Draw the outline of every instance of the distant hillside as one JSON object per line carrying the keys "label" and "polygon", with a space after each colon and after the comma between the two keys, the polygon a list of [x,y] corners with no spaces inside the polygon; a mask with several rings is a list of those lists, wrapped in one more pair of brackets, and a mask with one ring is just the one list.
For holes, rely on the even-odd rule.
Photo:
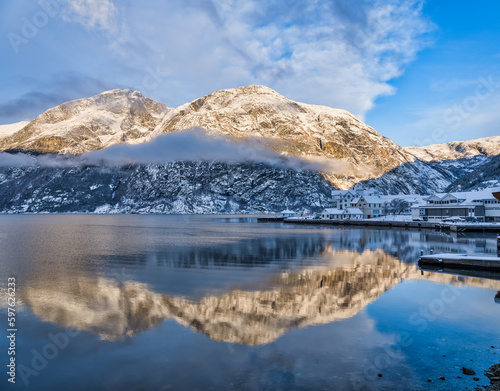
{"label": "distant hillside", "polygon": [[431,161],[454,160],[474,156],[482,155],[490,157],[500,155],[500,136],[489,137],[476,139],[465,141],[458,141],[431,145],[420,147],[405,147],[404,149],[408,152],[416,156],[419,160],[426,161]]}
{"label": "distant hillside", "polygon": [[446,188],[446,191],[459,191],[480,190],[482,189],[500,186],[500,154],[499,156],[495,156],[489,159],[488,163],[483,165],[469,173],[458,179]]}
{"label": "distant hillside", "polygon": [[172,213],[176,214],[209,213],[250,213],[279,212],[287,207],[296,210],[320,211],[329,204],[334,187],[316,172],[273,167],[262,163],[233,164],[202,162],[173,162],[165,164],[134,165],[118,167],[78,166],[44,167],[39,166],[0,168],[0,213],[50,213],[87,212],[106,213]]}

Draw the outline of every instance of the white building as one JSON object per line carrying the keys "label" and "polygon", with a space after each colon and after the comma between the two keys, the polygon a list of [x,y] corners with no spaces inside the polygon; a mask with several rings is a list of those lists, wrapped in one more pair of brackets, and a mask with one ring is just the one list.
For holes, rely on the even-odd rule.
{"label": "white building", "polygon": [[427,221],[442,221],[447,218],[458,217],[468,220],[474,220],[488,222],[500,222],[500,201],[493,196],[493,193],[498,192],[500,189],[487,189],[480,191],[441,193],[437,193],[430,196],[425,199],[425,204],[418,206],[418,217],[416,217],[416,212],[412,210],[412,215],[415,219],[419,219]]}
{"label": "white building", "polygon": [[321,213],[321,219],[342,220],[356,220],[363,219],[364,215],[362,211],[358,208],[347,208],[343,209],[333,208],[325,208]]}
{"label": "white building", "polygon": [[341,220],[344,210],[335,208],[325,208],[321,213],[321,217],[322,219],[326,219]]}
{"label": "white building", "polygon": [[350,207],[358,208],[363,212],[364,218],[368,218],[368,219],[382,216],[382,208],[383,200],[379,196],[375,196],[361,195],[351,201]]}
{"label": "white building", "polygon": [[283,218],[287,218],[294,217],[296,216],[296,212],[289,210],[284,210],[280,212],[281,217]]}
{"label": "white building", "polygon": [[348,208],[344,210],[343,215],[343,219],[352,220],[359,220],[364,218],[364,214],[363,211],[358,208]]}

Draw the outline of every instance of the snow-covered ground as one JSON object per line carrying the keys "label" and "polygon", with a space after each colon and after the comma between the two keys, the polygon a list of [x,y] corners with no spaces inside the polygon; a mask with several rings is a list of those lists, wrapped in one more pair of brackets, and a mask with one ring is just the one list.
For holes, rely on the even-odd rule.
{"label": "snow-covered ground", "polygon": [[409,214],[404,214],[400,215],[391,215],[383,216],[369,219],[367,220],[376,221],[413,221],[412,218],[413,217]]}
{"label": "snow-covered ground", "polygon": [[24,127],[30,122],[28,121],[21,121],[19,122],[10,124],[0,125],[0,138],[7,137],[13,134]]}

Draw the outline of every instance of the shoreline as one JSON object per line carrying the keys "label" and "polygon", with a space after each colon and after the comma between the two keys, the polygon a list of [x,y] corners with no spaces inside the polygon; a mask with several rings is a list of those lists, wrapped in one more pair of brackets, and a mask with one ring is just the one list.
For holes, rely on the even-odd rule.
{"label": "shoreline", "polygon": [[500,391],[500,363],[498,363],[491,366],[486,370],[484,372],[485,376],[489,378],[490,380],[490,384],[488,385],[483,385],[474,389],[477,391],[482,391],[483,389],[486,391]]}

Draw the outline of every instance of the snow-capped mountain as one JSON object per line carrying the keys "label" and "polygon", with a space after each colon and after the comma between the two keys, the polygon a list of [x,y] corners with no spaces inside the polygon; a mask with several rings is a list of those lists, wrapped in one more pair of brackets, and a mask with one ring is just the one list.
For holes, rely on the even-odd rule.
{"label": "snow-capped mountain", "polygon": [[457,141],[440,144],[436,144],[420,147],[405,147],[404,149],[415,156],[420,160],[425,161],[436,161],[461,159],[472,156],[477,156],[481,155],[488,156],[493,156],[500,155],[500,136],[491,136],[493,137],[488,137],[464,141]]}
{"label": "snow-capped mountain", "polygon": [[430,194],[434,192],[453,191],[467,191],[497,186],[500,182],[500,169],[498,157],[500,153],[500,136],[489,137],[460,142],[458,141],[421,147],[405,147],[404,149],[415,156],[417,160],[402,165],[386,173],[378,178],[363,182],[363,186],[371,186],[386,194],[409,193]]}
{"label": "snow-capped mountain", "polygon": [[[401,165],[377,178],[359,182],[356,186],[372,187],[376,189],[382,194],[431,194],[437,192],[442,192],[449,188],[454,188],[455,184],[463,178],[469,176],[473,171],[477,173],[487,169],[494,157],[488,157],[481,155],[454,160],[449,160],[433,161],[429,162],[418,160]],[[465,191],[472,190],[468,183],[464,183],[461,191]]]}
{"label": "snow-capped mountain", "polygon": [[6,137],[10,136],[23,128],[27,125],[28,125],[30,121],[21,121],[19,122],[11,124],[1,125],[0,126],[0,139]]}
{"label": "snow-capped mountain", "polygon": [[48,110],[17,131],[4,137],[0,133],[0,150],[20,150],[41,153],[62,153],[79,154],[107,147],[114,144],[125,142],[133,144],[149,140],[152,132],[169,110],[165,105],[145,97],[139,91],[125,90],[111,90],[89,98],[70,101]]}
{"label": "snow-capped mountain", "polygon": [[113,90],[89,98],[68,102],[47,111],[19,131],[10,136],[0,139],[0,150],[22,150],[26,151],[79,154],[121,143],[140,143],[162,134],[200,127],[213,134],[222,134],[239,139],[251,139],[287,156],[296,156],[306,159],[322,159],[325,176],[338,187],[347,188],[361,180],[376,177],[404,163],[415,159],[412,155],[362,122],[348,111],[294,102],[267,87],[251,85],[237,88],[218,91],[174,109],[169,109],[162,104],[146,98],[136,91],[126,90]]}
{"label": "snow-capped mountain", "polygon": [[[248,150],[239,165],[223,163],[212,167],[202,162],[139,164],[127,168],[109,167],[105,169],[31,166],[0,170],[0,194],[7,198],[0,209],[4,211],[101,211],[100,207],[110,211],[160,211],[165,213],[277,211],[286,205],[319,207],[325,205],[329,187],[345,189],[360,184],[378,189],[382,194],[407,193],[427,194],[452,189],[482,188],[497,183],[500,177],[494,156],[500,155],[500,136],[421,147],[401,147],[386,138],[345,110],[294,102],[267,87],[253,85],[232,89],[220,90],[174,109],[129,90],[111,90],[90,98],[71,101],[46,111],[31,122],[0,126],[0,151],[8,150],[78,155],[122,143],[137,144],[147,142],[160,135],[182,132],[195,127],[204,128],[210,134],[244,143],[245,148],[255,146],[269,148],[283,156],[292,156],[314,161],[319,175],[306,171],[267,169],[248,161]],[[114,179],[121,183],[121,190],[135,182],[134,189],[124,193],[108,192],[96,202],[93,189],[111,187]],[[65,179],[74,184],[74,193],[56,180],[43,183],[36,179],[38,175]],[[320,201],[314,200],[309,191],[297,194],[294,185],[321,192]],[[260,181],[259,192],[253,193],[242,184],[245,177],[252,183]],[[290,186],[279,176],[286,171],[291,179]],[[169,176],[179,181],[163,180],[160,187],[155,180]],[[86,187],[81,187],[75,173],[82,176],[81,181]],[[185,171],[192,173],[190,181],[185,179]],[[200,191],[188,191],[181,186],[189,186]],[[18,192],[10,194],[10,186],[15,186]],[[84,206],[78,198],[89,200]]]}
{"label": "snow-capped mountain", "polygon": [[324,106],[311,105],[292,101],[266,86],[252,85],[233,89],[220,90],[177,108],[166,115],[162,123],[155,132],[166,133],[200,127],[212,133],[221,133],[240,139],[251,138],[284,155],[312,159],[322,158],[326,167],[323,171],[330,181],[339,187],[348,188],[360,180],[376,177],[404,163],[414,160],[413,156],[393,142],[362,122],[349,112]]}

